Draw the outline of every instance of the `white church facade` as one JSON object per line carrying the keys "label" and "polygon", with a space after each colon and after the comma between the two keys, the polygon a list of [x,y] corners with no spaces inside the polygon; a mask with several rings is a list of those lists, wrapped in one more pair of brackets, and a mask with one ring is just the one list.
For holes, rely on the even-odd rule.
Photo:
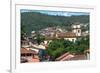
{"label": "white church facade", "polygon": [[81,25],[79,24],[77,25],[72,25],[71,29],[73,29],[69,32],[61,32],[57,33],[57,31],[53,36],[52,34],[53,37],[48,36],[47,38],[46,36],[46,40],[44,42],[46,45],[49,41],[50,42],[54,39],[63,39],[75,42],[77,39],[81,37],[81,31],[82,33],[81,29]]}
{"label": "white church facade", "polygon": [[81,29],[81,25],[72,25],[72,31],[70,32],[66,32],[62,34],[62,33],[57,36],[61,38],[62,37],[66,40],[73,41],[74,43],[77,39],[77,38],[81,37],[81,31],[82,33]]}

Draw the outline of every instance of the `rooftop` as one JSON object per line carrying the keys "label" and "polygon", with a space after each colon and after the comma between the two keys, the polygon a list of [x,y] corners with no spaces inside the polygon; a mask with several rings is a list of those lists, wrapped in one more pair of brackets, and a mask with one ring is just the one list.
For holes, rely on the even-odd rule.
{"label": "rooftop", "polygon": [[21,54],[26,54],[31,53],[32,54],[36,54],[36,52],[35,51],[28,48],[21,48],[20,51],[21,49]]}
{"label": "rooftop", "polygon": [[71,38],[76,37],[76,34],[72,32],[62,32],[64,33],[60,33],[56,34],[58,35],[58,38]]}

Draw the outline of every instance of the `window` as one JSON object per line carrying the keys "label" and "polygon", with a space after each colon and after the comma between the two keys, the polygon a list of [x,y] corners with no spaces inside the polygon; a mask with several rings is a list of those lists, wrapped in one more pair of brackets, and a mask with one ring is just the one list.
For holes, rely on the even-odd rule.
{"label": "window", "polygon": [[72,39],[73,42],[76,40]]}
{"label": "window", "polygon": [[78,33],[80,33],[80,30],[78,30]]}

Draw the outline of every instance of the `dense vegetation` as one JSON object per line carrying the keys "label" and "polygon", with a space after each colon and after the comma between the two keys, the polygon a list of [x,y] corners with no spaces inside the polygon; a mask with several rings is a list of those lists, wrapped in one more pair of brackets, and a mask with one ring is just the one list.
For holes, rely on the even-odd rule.
{"label": "dense vegetation", "polygon": [[56,58],[67,52],[71,53],[72,54],[84,54],[84,51],[89,48],[89,36],[85,36],[87,37],[83,37],[75,42],[73,42],[66,40],[62,39],[58,39],[52,40],[53,41],[49,43],[48,48],[47,50],[46,48],[46,51],[49,55],[55,59]]}
{"label": "dense vegetation", "polygon": [[35,37],[35,39],[38,44],[39,46],[41,42],[44,42],[45,38],[45,37],[41,35],[38,33],[37,32],[36,36],[33,37],[33,40]]}
{"label": "dense vegetation", "polygon": [[44,28],[56,26],[60,26],[65,28],[68,29],[68,27],[72,25],[72,23],[78,22],[83,23],[89,23],[89,15],[72,16],[68,17],[62,16],[55,16],[43,14],[34,12],[25,12],[21,13],[21,28],[23,32],[23,29],[25,33],[26,32],[29,36],[32,30],[33,32],[33,30],[36,31],[40,30]]}

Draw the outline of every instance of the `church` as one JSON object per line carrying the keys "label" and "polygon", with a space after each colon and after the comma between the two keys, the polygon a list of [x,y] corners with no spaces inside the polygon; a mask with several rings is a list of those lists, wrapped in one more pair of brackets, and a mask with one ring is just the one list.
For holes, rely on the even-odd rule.
{"label": "church", "polygon": [[63,39],[75,42],[76,40],[82,36],[81,33],[82,33],[81,29],[81,25],[79,24],[75,24],[77,25],[72,25],[71,27],[71,31],[61,32],[57,31],[51,36],[53,37],[49,36],[45,37],[47,39],[44,41],[45,43],[46,44],[51,41],[55,39]]}

